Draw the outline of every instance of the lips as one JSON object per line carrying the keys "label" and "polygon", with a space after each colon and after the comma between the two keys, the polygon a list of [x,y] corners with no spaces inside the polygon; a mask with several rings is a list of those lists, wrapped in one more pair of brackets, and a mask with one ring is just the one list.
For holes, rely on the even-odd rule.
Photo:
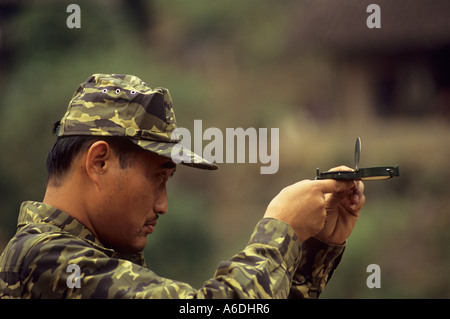
{"label": "lips", "polygon": [[153,233],[155,227],[157,223],[157,216],[146,221],[144,225],[144,230],[149,234]]}

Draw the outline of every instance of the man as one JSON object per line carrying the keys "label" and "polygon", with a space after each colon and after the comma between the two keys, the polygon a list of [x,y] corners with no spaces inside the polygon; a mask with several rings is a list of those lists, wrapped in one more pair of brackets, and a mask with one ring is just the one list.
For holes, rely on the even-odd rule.
{"label": "man", "polygon": [[[168,211],[166,183],[175,170],[175,159],[179,154],[177,148],[178,139],[172,132],[177,127],[169,91],[163,88],[152,89],[136,76],[95,74],[79,87],[69,104],[66,114],[55,126],[56,142],[47,158],[48,182],[43,202],[24,202],[21,207],[17,232],[0,257],[0,296],[7,298],[285,298],[290,297],[317,298],[340,261],[346,241],[354,226],[365,200],[362,182],[340,182],[332,180],[302,181],[285,188],[270,202],[263,218],[259,221],[245,249],[227,261],[220,263],[214,276],[196,290],[188,284],[160,277],[145,267],[142,251],[146,244],[148,235],[154,232],[158,217]],[[187,149],[183,149],[183,164],[202,169],[217,169],[215,165],[193,153],[188,154],[191,160],[186,160]]]}

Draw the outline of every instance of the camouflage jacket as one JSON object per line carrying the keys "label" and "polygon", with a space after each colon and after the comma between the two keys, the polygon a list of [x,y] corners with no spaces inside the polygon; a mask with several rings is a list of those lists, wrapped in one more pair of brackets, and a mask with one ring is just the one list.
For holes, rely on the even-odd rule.
{"label": "camouflage jacket", "polygon": [[213,278],[206,281],[202,287],[195,289],[188,284],[160,277],[146,267],[142,252],[133,256],[124,256],[102,245],[87,228],[66,213],[49,205],[37,202],[24,202],[21,207],[18,223],[18,231],[8,244],[0,257],[0,297],[5,298],[222,298],[317,298],[330,278],[342,255],[345,246],[332,246],[311,237],[301,244],[290,226],[278,220],[266,218],[260,220],[245,249],[228,260],[220,263]]}

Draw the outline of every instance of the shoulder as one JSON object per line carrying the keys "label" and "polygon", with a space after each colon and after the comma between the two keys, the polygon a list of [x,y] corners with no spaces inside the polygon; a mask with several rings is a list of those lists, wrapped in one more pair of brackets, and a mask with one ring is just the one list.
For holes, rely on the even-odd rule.
{"label": "shoulder", "polygon": [[88,242],[80,238],[51,225],[29,224],[19,230],[7,246],[4,253],[10,255],[6,259],[10,268],[9,271],[20,272],[22,278],[28,272],[38,267],[42,269],[49,268],[57,268],[58,264],[63,263],[65,264],[77,256],[101,254],[103,252],[97,250]]}

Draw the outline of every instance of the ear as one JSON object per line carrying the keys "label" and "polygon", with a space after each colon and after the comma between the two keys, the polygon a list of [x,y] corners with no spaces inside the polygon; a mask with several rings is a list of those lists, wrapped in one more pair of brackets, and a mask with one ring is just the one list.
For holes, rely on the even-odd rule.
{"label": "ear", "polygon": [[85,162],[87,175],[92,180],[98,185],[99,178],[105,174],[109,170],[112,163],[112,152],[111,148],[107,142],[103,141],[97,141],[91,145],[87,153]]}

